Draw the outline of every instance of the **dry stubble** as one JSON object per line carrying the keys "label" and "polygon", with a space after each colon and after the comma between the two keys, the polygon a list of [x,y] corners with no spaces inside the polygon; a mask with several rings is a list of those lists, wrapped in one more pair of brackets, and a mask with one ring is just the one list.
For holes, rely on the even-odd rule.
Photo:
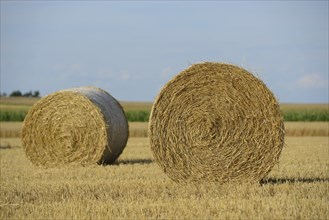
{"label": "dry stubble", "polygon": [[115,165],[107,166],[72,166],[46,169],[33,166],[26,158],[18,139],[1,139],[0,145],[13,146],[0,149],[1,161],[0,219],[44,219],[48,218],[65,219],[115,219],[152,218],[175,219],[215,218],[270,219],[325,219],[329,216],[328,200],[329,188],[328,155],[328,137],[288,137],[278,165],[274,167],[264,183],[251,185],[245,184],[222,184],[206,183],[196,186],[192,184],[177,184],[170,180],[157,166],[153,161],[147,138],[131,138],[125,150]]}

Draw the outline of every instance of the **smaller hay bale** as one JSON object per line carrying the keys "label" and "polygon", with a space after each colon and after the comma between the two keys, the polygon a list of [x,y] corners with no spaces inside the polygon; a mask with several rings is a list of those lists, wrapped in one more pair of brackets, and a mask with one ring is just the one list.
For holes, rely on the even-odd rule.
{"label": "smaller hay bale", "polygon": [[58,91],[43,98],[36,103],[29,111],[23,123],[22,134],[22,141],[23,147],[28,158],[36,165],[46,167],[68,164],[111,164],[119,157],[126,145],[128,137],[128,123],[123,110],[118,101],[105,91],[94,87],[79,87]]}
{"label": "smaller hay bale", "polygon": [[263,82],[244,69],[230,64],[205,62],[193,65],[180,73],[165,85],[156,99],[150,115],[149,130],[150,144],[155,160],[164,172],[173,180],[177,182],[205,181],[232,182],[251,182],[258,181],[265,177],[277,162],[284,145],[284,127],[283,120],[278,103],[272,93]]}

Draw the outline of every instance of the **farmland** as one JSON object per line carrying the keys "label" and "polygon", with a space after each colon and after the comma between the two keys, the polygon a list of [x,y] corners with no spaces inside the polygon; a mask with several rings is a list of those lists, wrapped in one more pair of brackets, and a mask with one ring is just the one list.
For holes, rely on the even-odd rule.
{"label": "farmland", "polygon": [[[280,107],[285,121],[329,121],[329,106],[326,104],[281,104]],[[0,121],[23,121],[26,114],[33,104],[39,100],[39,98],[8,97],[1,97],[0,108]],[[128,121],[135,122],[147,122],[149,117],[152,106],[152,102],[126,102],[122,101],[124,102],[120,102],[126,114]]]}
{"label": "farmland", "polygon": [[[290,120],[285,120],[285,125],[286,135],[293,136],[329,136],[329,128],[328,124],[329,116],[329,108],[327,104],[282,104],[281,107],[282,111],[287,113],[285,117],[292,119]],[[22,122],[27,112],[38,99],[39,98],[1,98],[0,109],[0,137],[19,137],[22,126]],[[129,129],[130,137],[147,137],[148,118],[152,107],[152,102],[121,102],[129,122]],[[314,121],[312,121],[306,119],[318,119]],[[13,118],[15,120],[9,120]],[[4,119],[8,118],[8,120]]]}
{"label": "farmland", "polygon": [[[329,126],[328,122],[285,122],[285,134],[288,136],[329,136]],[[0,138],[9,137],[20,137],[22,126],[22,122],[0,122]],[[148,122],[129,122],[129,137],[148,137]]]}
{"label": "farmland", "polygon": [[231,218],[253,219],[257,218],[278,219],[288,218],[315,219],[326,219],[329,214],[328,199],[329,190],[328,153],[328,137],[287,137],[285,147],[280,158],[279,164],[274,167],[266,179],[261,183],[232,185],[228,184],[222,185],[218,183],[188,184],[179,185],[170,180],[157,166],[153,159],[147,138],[129,138],[128,145],[115,165],[83,167],[79,166],[61,167],[48,169],[40,168],[33,165],[27,160],[18,138],[1,138],[1,179],[0,202],[0,219],[47,219],[51,218],[62,219],[102,219],[106,218],[119,219],[161,218],[170,219]]}
{"label": "farmland", "polygon": [[[143,219],[147,218],[176,219],[265,219],[327,219],[329,215],[328,197],[329,193],[329,125],[327,121],[305,121],[285,122],[286,134],[285,145],[278,163],[264,180],[259,183],[223,184],[218,183],[186,184],[178,184],[169,179],[155,163],[151,152],[147,135],[147,122],[129,122],[129,130],[130,136],[127,146],[115,164],[106,166],[64,166],[46,169],[34,166],[26,157],[19,137],[23,122],[0,122],[0,153],[1,157],[0,166],[1,170],[0,207],[0,219]],[[283,111],[300,112],[312,112],[327,111],[327,105],[306,105],[286,104],[281,106]],[[1,99],[1,110],[28,110],[36,100],[24,99],[5,102]],[[150,111],[152,103],[143,103],[121,102],[126,112]]]}

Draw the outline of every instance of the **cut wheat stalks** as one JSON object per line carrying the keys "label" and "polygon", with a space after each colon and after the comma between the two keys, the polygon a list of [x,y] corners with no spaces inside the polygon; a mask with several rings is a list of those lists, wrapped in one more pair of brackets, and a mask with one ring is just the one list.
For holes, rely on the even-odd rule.
{"label": "cut wheat stalks", "polygon": [[58,91],[43,98],[34,105],[28,113],[23,123],[22,134],[22,143],[28,158],[36,165],[46,167],[50,167],[65,164],[109,164],[115,161],[117,157],[121,154],[126,145],[128,137],[128,123],[122,108],[115,98],[103,90],[93,87],[81,87]]}
{"label": "cut wheat stalks", "polygon": [[155,160],[165,173],[173,180],[179,182],[206,181],[233,182],[258,181],[265,177],[277,162],[284,145],[284,127],[283,120],[278,103],[272,93],[263,82],[244,69],[230,64],[205,62],[193,65],[180,73],[165,85],[156,99],[150,117],[149,128],[150,144]]}

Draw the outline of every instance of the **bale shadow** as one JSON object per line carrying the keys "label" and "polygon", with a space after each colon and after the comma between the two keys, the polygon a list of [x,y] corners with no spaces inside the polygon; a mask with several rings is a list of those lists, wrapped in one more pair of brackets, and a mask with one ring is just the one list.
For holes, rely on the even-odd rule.
{"label": "bale shadow", "polygon": [[6,145],[0,145],[0,150],[10,149],[19,148],[21,147],[17,146],[13,146],[8,144]]}
{"label": "bale shadow", "polygon": [[310,183],[325,182],[329,182],[329,178],[267,178],[260,181],[261,186],[262,185],[268,185],[266,184],[276,185],[288,183]]}
{"label": "bale shadow", "polygon": [[113,165],[132,165],[137,164],[144,165],[154,163],[154,160],[148,159],[125,159],[127,160],[123,160],[115,161]]}
{"label": "bale shadow", "polygon": [[0,145],[0,150],[5,149],[10,149],[13,148],[9,145],[3,146],[5,145]]}

